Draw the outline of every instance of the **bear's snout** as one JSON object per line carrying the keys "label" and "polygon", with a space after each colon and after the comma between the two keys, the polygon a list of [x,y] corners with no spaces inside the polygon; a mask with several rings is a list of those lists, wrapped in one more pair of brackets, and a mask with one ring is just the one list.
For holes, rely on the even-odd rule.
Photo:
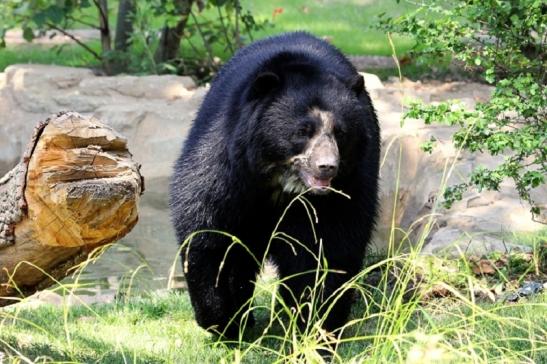
{"label": "bear's snout", "polygon": [[339,156],[337,144],[331,137],[321,136],[319,141],[316,143],[311,151],[310,168],[316,177],[322,179],[331,179],[335,177],[337,173],[339,164]]}

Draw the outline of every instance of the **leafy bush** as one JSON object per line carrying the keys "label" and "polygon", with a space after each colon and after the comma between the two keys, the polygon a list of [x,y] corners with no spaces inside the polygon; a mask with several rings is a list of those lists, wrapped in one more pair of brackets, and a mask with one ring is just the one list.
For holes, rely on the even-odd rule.
{"label": "leafy bush", "polygon": [[[444,102],[434,105],[426,105],[416,102],[411,104],[404,118],[422,118],[426,124],[434,123],[445,124],[459,127],[452,137],[455,146],[471,152],[486,152],[494,156],[504,156],[503,160],[493,169],[477,167],[467,181],[448,188],[444,194],[446,207],[450,207],[456,200],[460,200],[464,192],[472,186],[482,189],[497,190],[505,179],[512,179],[521,198],[529,203],[534,217],[540,213],[540,208],[531,197],[531,190],[545,184],[547,148],[547,74],[546,70],[547,6],[543,0],[454,0],[450,1],[430,0],[424,2],[415,12],[395,18],[380,16],[380,27],[386,31],[413,36],[416,41],[413,53],[430,61],[441,59],[448,56],[463,63],[467,69],[481,75],[484,81],[494,86],[492,97],[488,102],[478,103],[473,111],[466,110],[457,102]],[[429,151],[435,146],[429,141],[424,148]]]}
{"label": "leafy bush", "polygon": [[[200,78],[210,78],[220,65],[218,55],[230,55],[243,45],[248,39],[252,40],[252,33],[263,28],[268,22],[257,22],[249,11],[243,10],[239,0],[122,0],[115,1],[101,0],[42,0],[38,1],[24,0],[5,0],[0,3],[0,48],[5,46],[5,37],[7,30],[17,27],[22,28],[24,38],[30,42],[37,36],[60,34],[68,36],[101,63],[105,72],[111,74],[123,72],[151,73],[175,72],[196,75]],[[75,37],[73,30],[78,28],[95,29],[100,31],[101,45],[100,49]],[[181,54],[180,47],[184,43],[193,50],[187,54]],[[116,27],[110,19],[110,13],[116,13]],[[116,28],[115,40],[111,31]],[[196,40],[200,43],[195,45]]]}
{"label": "leafy bush", "polygon": [[[39,1],[17,0],[5,0],[0,3],[0,37],[0,47],[5,46],[4,36],[10,28],[18,27],[22,28],[24,39],[30,42],[36,37],[45,35],[49,31],[56,31],[50,35],[61,34],[69,37],[99,61],[103,63],[103,67],[108,74],[112,72],[107,56],[112,51],[111,34],[108,18],[108,0],[68,0],[64,1],[44,0]],[[101,35],[101,51],[97,51],[74,35],[71,28],[97,28]],[[88,13],[96,11],[96,17],[91,17]]]}
{"label": "leafy bush", "polygon": [[[253,40],[253,34],[271,24],[267,20],[258,22],[248,10],[243,9],[239,0],[211,0],[207,1],[173,0],[151,0],[144,2],[137,1],[133,18],[135,27],[132,37],[131,60],[130,70],[134,72],[145,72],[149,73],[166,72],[195,75],[200,81],[207,81],[217,72],[221,65],[221,60],[234,54],[236,50]],[[161,50],[166,45],[159,36],[164,37],[165,28],[176,30],[184,20],[184,26],[178,29],[179,46],[183,47],[181,51],[172,52]],[[181,2],[185,2],[190,6],[185,13],[186,19],[181,19],[181,6],[175,4]],[[160,21],[162,27],[153,26]]]}

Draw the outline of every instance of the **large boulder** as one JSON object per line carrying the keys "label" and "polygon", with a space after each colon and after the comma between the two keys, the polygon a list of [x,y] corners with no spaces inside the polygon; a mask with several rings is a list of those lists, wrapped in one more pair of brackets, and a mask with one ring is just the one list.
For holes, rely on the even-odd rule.
{"label": "large boulder", "polygon": [[6,172],[17,163],[37,121],[61,110],[73,110],[85,115],[92,115],[108,123],[128,139],[128,146],[137,161],[142,164],[142,172],[146,179],[147,192],[144,197],[145,202],[163,208],[167,207],[166,193],[170,172],[195,113],[205,92],[205,88],[197,88],[192,78],[167,75],[138,77],[134,76],[99,77],[94,75],[90,69],[39,65],[17,65],[8,67],[4,73],[0,75],[0,176]]}
{"label": "large boulder", "polygon": [[[456,203],[448,210],[442,208],[440,192],[444,186],[464,182],[472,170],[480,165],[494,167],[503,157],[494,158],[484,154],[472,154],[456,149],[451,142],[451,137],[456,128],[437,125],[425,125],[421,120],[406,120],[401,126],[401,120],[404,104],[410,99],[420,99],[428,103],[457,99],[470,108],[478,102],[487,101],[492,91],[491,87],[479,83],[451,82],[446,83],[434,82],[423,83],[419,82],[392,80],[382,87],[371,91],[382,127],[383,150],[381,174],[381,214],[375,241],[379,248],[385,248],[391,240],[398,241],[404,237],[409,237],[404,243],[428,245],[423,251],[428,253],[441,252],[440,246],[454,246],[448,253],[453,253],[456,245],[447,243],[465,240],[468,246],[478,243],[496,250],[506,246],[501,242],[512,231],[533,231],[545,228],[543,224],[533,221],[529,206],[521,202],[511,181],[504,181],[499,191],[487,191],[480,193],[474,190],[465,193],[462,201]],[[536,201],[547,207],[547,186],[543,185],[535,191]],[[432,154],[424,153],[419,146],[434,137],[438,145]],[[424,229],[429,234],[422,235]]]}

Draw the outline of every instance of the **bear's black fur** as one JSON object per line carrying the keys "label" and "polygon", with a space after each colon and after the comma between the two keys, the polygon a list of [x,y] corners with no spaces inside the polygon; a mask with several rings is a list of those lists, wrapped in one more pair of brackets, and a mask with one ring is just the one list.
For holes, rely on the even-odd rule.
{"label": "bear's black fur", "polygon": [[[374,109],[361,77],[347,59],[333,46],[307,33],[295,32],[260,40],[240,50],[219,72],[206,96],[175,167],[170,193],[172,216],[179,242],[183,242],[193,232],[211,230],[226,232],[239,238],[256,258],[237,244],[226,253],[233,240],[229,236],[209,231],[193,235],[189,248],[182,251],[187,283],[197,322],[203,327],[234,337],[237,333],[241,308],[252,295],[259,266],[276,223],[293,197],[309,188],[305,196],[316,209],[318,221],[315,231],[320,242],[315,240],[309,217],[303,205],[296,203],[288,212],[279,228],[306,246],[274,238],[266,255],[277,265],[281,278],[294,276],[286,281],[282,295],[291,305],[314,284],[315,274],[311,273],[317,266],[317,261],[308,250],[317,254],[321,246],[329,268],[339,272],[328,273],[322,297],[326,298],[361,269],[367,244],[371,235],[377,208],[377,188],[379,164],[379,128]],[[351,304],[351,293],[347,292],[334,305],[324,325],[327,330],[334,330],[346,322]],[[309,166],[315,154],[326,153],[329,160],[327,168],[319,162]],[[349,195],[351,199],[326,189],[332,181],[333,188]],[[317,147],[319,133],[328,147]],[[303,156],[309,150],[312,155]]]}

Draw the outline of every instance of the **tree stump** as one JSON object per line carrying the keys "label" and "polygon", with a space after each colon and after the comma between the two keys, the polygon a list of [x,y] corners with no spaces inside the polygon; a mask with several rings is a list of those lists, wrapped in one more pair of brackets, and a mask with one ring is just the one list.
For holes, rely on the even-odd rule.
{"label": "tree stump", "polygon": [[87,259],[89,254],[98,247],[117,240],[129,232],[138,221],[138,200],[143,191],[143,179],[139,172],[140,166],[134,162],[128,149],[126,139],[95,118],[88,118],[72,112],[63,112],[38,124],[21,162],[12,170],[0,179],[0,306],[18,302],[20,298],[47,287],[67,275],[70,268]]}

